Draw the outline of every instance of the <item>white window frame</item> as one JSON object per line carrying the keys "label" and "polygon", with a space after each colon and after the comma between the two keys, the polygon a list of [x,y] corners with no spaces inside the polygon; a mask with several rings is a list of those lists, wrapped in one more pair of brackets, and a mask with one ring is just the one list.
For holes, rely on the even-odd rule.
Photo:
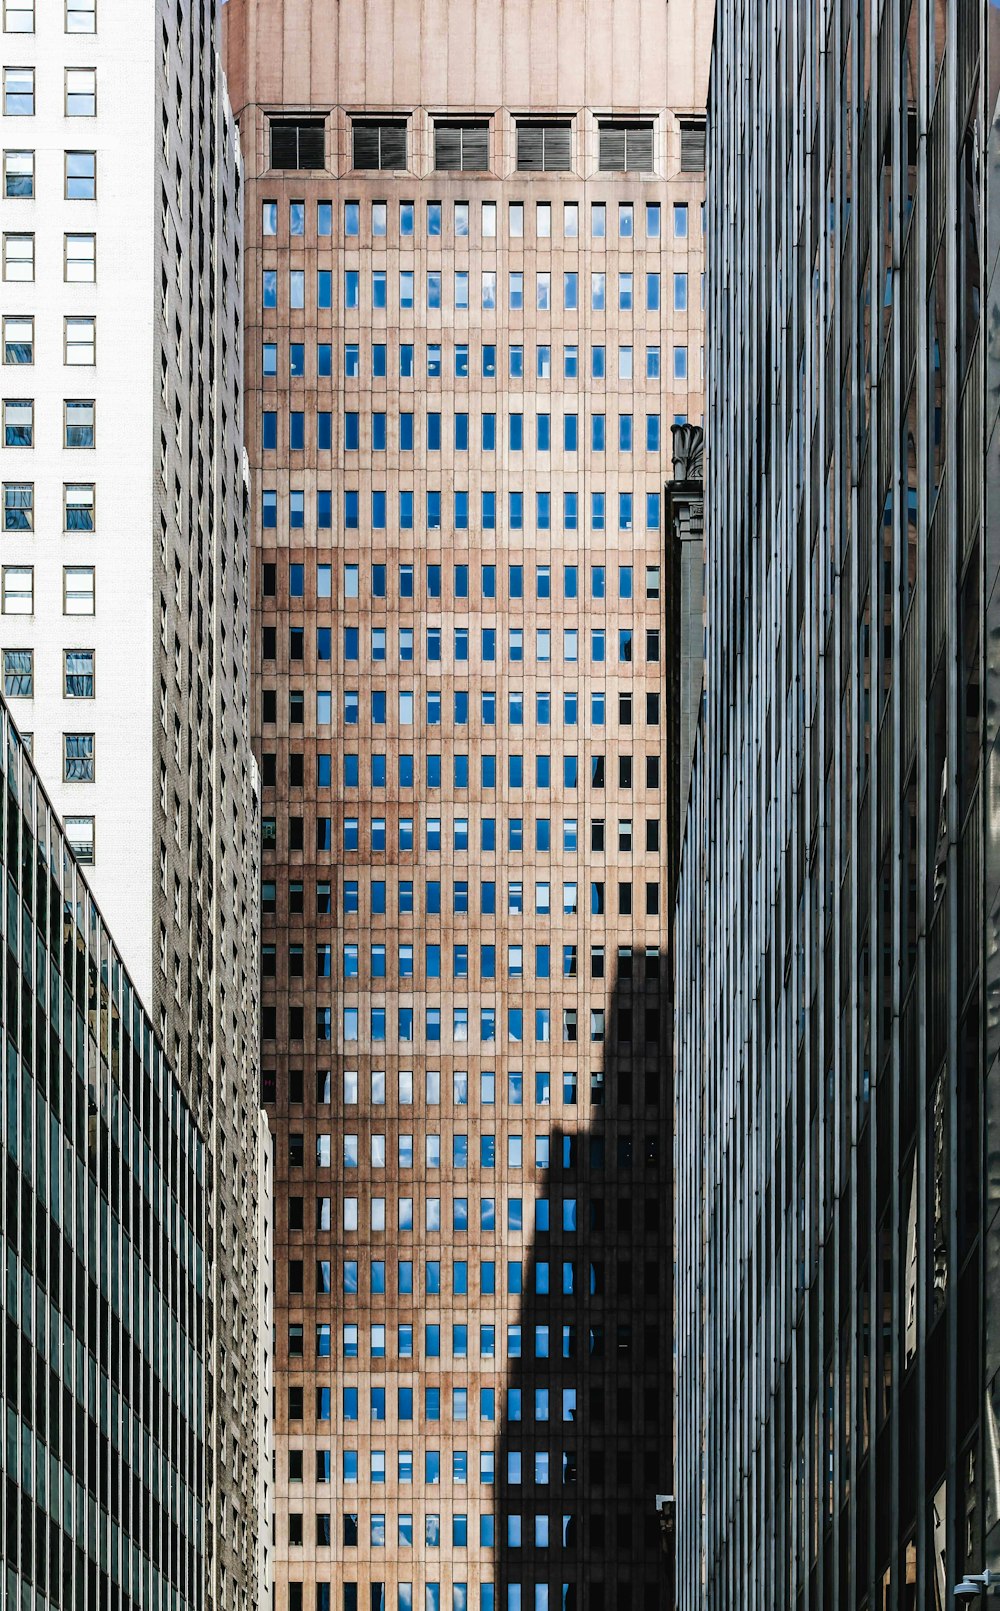
{"label": "white window frame", "polygon": [[[93,399],[65,399],[64,406],[63,446],[68,450],[75,451],[92,451],[96,443],[96,407]],[[70,408],[89,408],[91,412],[91,427],[93,438],[90,444],[71,444],[67,439],[70,427],[69,412]]]}
{"label": "white window frame", "polygon": [[[63,650],[63,698],[74,702],[91,700],[96,696],[96,658],[94,649],[78,647]],[[69,692],[67,686],[67,679],[69,675],[68,657],[75,654],[88,654],[91,660],[90,669],[90,675],[92,683],[92,692],[88,694],[78,694]]]}
{"label": "white window frame", "polygon": [[[3,691],[5,699],[34,698],[34,649],[29,648],[4,648],[3,653]],[[25,669],[8,669],[7,657],[11,655],[26,656],[28,664]],[[8,677],[18,678],[25,676],[28,680],[28,689],[15,691],[8,686]]]}
{"label": "white window frame", "polygon": [[95,818],[91,816],[68,815],[63,818],[63,830],[68,845],[76,860],[80,865],[87,866],[93,865],[96,859],[95,830]]}
{"label": "white window frame", "polygon": [[89,315],[74,315],[64,317],[64,365],[68,367],[93,367],[96,363],[96,317]]}
{"label": "white window frame", "polygon": [[[17,368],[34,366],[34,316],[10,315],[3,318],[2,343],[3,364]],[[19,338],[15,333],[16,327],[28,327],[28,344],[31,350],[31,357],[26,364],[17,364],[7,358],[8,347],[16,344]]]}
{"label": "white window frame", "polygon": [[[74,483],[63,483],[63,530],[65,534],[76,534],[80,532],[91,533],[96,530],[96,493],[94,483]],[[90,507],[91,515],[91,524],[89,528],[84,526],[69,526],[68,513],[71,507],[83,509]],[[70,493],[75,495],[72,499]]]}
{"label": "white window frame", "polygon": [[[93,34],[97,32],[96,0],[66,0],[65,9],[65,33],[70,34]],[[83,19],[82,23],[78,22],[79,17]]]}
{"label": "white window frame", "polygon": [[[64,114],[68,117],[92,117],[97,115],[97,67],[75,66],[64,68]],[[88,101],[91,109],[86,111],[74,111],[70,109],[71,98],[77,98]]]}
{"label": "white window frame", "polygon": [[63,616],[94,616],[96,612],[96,573],[95,566],[63,565]]}
{"label": "white window frame", "polygon": [[[6,451],[16,451],[20,448],[31,448],[34,444],[34,400],[29,398],[5,398],[2,400],[3,414],[4,447]],[[24,444],[8,444],[6,440],[8,425],[16,426],[20,423],[27,423],[30,440]],[[19,422],[16,417],[17,411],[26,411],[26,420]]]}
{"label": "white window frame", "polygon": [[64,281],[70,284],[96,282],[96,235],[92,232],[64,232]]}
{"label": "white window frame", "polygon": [[34,567],[21,565],[3,565],[2,570],[2,611],[3,615],[34,615]]}
{"label": "white window frame", "polygon": [[[35,199],[35,151],[22,149],[5,149],[3,155],[4,200]],[[19,171],[15,159],[26,159],[19,176],[30,178],[30,191],[23,195],[10,194],[8,190],[9,177]]]}
{"label": "white window frame", "polygon": [[[29,66],[18,66],[10,65],[3,68],[3,115],[13,117],[26,117],[35,115],[36,107],[36,92],[35,69]],[[16,95],[30,94],[30,110],[17,111],[8,109],[8,97]],[[24,75],[25,88],[14,88],[16,75]]]}
{"label": "white window frame", "polygon": [[5,232],[3,238],[3,279],[9,283],[33,283],[35,276],[35,237],[33,232]]}
{"label": "white window frame", "polygon": [[3,32],[11,34],[33,34],[35,30],[34,0],[4,0],[3,9]]}
{"label": "white window frame", "polygon": [[[78,148],[64,150],[64,199],[76,201],[83,201],[96,200],[97,182],[97,151]],[[88,196],[81,196],[71,197],[69,191],[71,176],[69,172],[70,158],[90,158],[92,165],[92,193]],[[72,177],[77,181],[87,176],[77,174]]]}
{"label": "white window frame", "polygon": [[[63,782],[86,782],[91,783],[96,781],[96,751],[95,734],[91,732],[64,732],[62,748],[63,754]],[[85,754],[71,759],[75,762],[85,764],[89,761],[90,775],[76,778],[71,777],[68,772],[70,761],[67,751],[68,741],[72,739],[90,740],[89,756]]]}
{"label": "white window frame", "polygon": [[[34,482],[4,481],[2,485],[3,521],[3,530],[14,532],[30,532],[34,530]],[[26,512],[27,518],[24,526],[7,526],[7,508],[19,508]],[[26,502],[8,501],[8,493],[26,489],[29,495]]]}

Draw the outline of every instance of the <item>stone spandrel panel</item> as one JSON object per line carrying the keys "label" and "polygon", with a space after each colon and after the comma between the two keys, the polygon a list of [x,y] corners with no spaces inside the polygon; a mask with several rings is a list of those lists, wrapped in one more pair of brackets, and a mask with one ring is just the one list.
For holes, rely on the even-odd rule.
{"label": "stone spandrel panel", "polygon": [[435,172],[432,117],[406,103],[408,173],[351,171],[353,103],[324,107],[324,170],[272,171],[266,115],[246,106],[241,133],[257,164],[248,205],[247,415],[255,488],[258,749],[262,773],[263,1078],[275,1135],[277,1602],[506,1604],[584,1603],[586,1568],[593,1603],[653,1604],[663,1585],[654,1493],[669,1489],[670,1448],[670,1092],[666,992],[663,491],[674,415],[700,416],[701,174],[679,175],[680,128],[656,108],[656,177],[598,171],[598,115],[572,102],[571,170],[517,174],[514,113],[488,111],[491,174]]}

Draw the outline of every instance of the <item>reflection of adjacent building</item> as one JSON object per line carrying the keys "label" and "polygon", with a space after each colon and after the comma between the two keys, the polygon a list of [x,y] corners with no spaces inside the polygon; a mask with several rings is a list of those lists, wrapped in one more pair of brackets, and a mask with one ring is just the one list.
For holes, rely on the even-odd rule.
{"label": "reflection of adjacent building", "polygon": [[671,423],[700,416],[702,132],[699,101],[712,17],[691,3],[503,5],[455,0],[318,7],[299,0],[228,0],[226,61],[248,170],[247,421],[256,495],[257,731],[263,781],[262,1080],[275,1131],[276,1608],[478,1611],[615,1611],[661,1604],[664,1574],[653,1497],[670,1483],[669,1040],[665,991],[667,761],[662,679],[666,598],[661,526]]}
{"label": "reflection of adjacent building", "polygon": [[207,1526],[204,1490],[206,1439],[205,1151],[197,1124],[7,711],[0,701],[0,867],[5,895],[0,916],[4,962],[4,1246],[6,1265],[6,1324],[1,1341],[6,1421],[5,1502],[0,1517],[4,1604],[116,1605],[204,1603]]}
{"label": "reflection of adjacent building", "polygon": [[[706,703],[695,756],[678,905],[679,1585],[681,1607],[944,1607],[962,1574],[1000,1565],[995,1414],[1000,1356],[989,1304],[997,1282],[995,1208],[984,1165],[995,1150],[996,836],[988,808],[997,705],[983,653],[998,605],[995,488],[983,451],[995,452],[998,398],[984,366],[981,302],[995,323],[995,244],[982,234],[990,214],[986,135],[1000,87],[991,8],[971,7],[949,34],[945,7],[840,8],[820,41],[813,14],[727,3],[717,9],[708,217],[707,598]],[[773,72],[743,71],[762,37],[774,42]]]}

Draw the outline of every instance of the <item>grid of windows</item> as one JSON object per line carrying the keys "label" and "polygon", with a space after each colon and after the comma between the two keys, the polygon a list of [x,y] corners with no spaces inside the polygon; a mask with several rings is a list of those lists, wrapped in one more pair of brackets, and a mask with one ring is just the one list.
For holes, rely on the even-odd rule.
{"label": "grid of windows", "polygon": [[[258,738],[262,784],[262,1088],[276,1131],[278,1604],[410,1606],[582,1606],[646,1610],[659,1592],[659,1535],[650,1496],[667,1481],[670,1281],[661,1259],[669,1174],[665,917],[662,499],[669,422],[699,412],[700,309],[674,293],[674,276],[700,271],[700,232],[687,226],[700,197],[688,184],[607,176],[585,189],[569,169],[575,134],[593,117],[511,130],[523,177],[490,180],[488,131],[442,115],[433,127],[433,168],[415,183],[398,121],[352,120],[328,119],[350,139],[352,170],[342,178],[266,175],[254,182],[247,351],[258,564]],[[463,176],[442,193],[439,167]]]}
{"label": "grid of windows", "polygon": [[[27,1604],[51,1564],[80,1603],[118,1604],[120,1585],[142,1579],[157,1598],[195,1602],[204,1584],[203,1430],[204,1356],[203,1140],[78,868],[94,859],[94,818],[76,815],[60,829],[6,709],[0,702],[0,869],[10,895],[1,919],[7,976],[18,981],[24,1009],[7,1015],[4,1110],[6,1325],[0,1345],[8,1439],[19,1458],[7,1467],[8,1499],[1,1518],[4,1603]],[[26,651],[4,651],[5,695],[22,696],[31,661]],[[85,765],[87,734],[65,735],[73,766]],[[46,1010],[45,979],[61,980],[62,1010]],[[34,1034],[39,1023],[49,1051],[41,1060]]]}
{"label": "grid of windows", "polygon": [[[992,7],[954,11],[925,0],[876,14],[858,0],[815,11],[728,0],[716,10],[709,158],[708,304],[711,335],[705,687],[680,890],[675,997],[678,1011],[678,1603],[684,1611],[814,1605],[901,1610],[961,1603],[963,1576],[994,1566],[998,1543],[994,1450],[1000,1350],[989,1313],[997,1287],[995,1029],[998,844],[994,809],[997,478],[995,173],[985,160],[1000,83]],[[743,76],[762,39],[773,52],[768,70]]]}
{"label": "grid of windows", "polygon": [[[179,0],[163,18],[93,0],[48,0],[44,7],[4,0],[0,97],[2,305],[0,642],[5,680],[69,823],[72,841],[94,870],[106,914],[127,915],[155,1028],[212,1148],[207,1315],[217,1316],[200,1404],[210,1407],[212,1458],[198,1458],[202,1515],[185,1512],[172,1534],[147,1512],[145,1546],[162,1564],[180,1557],[183,1539],[211,1541],[183,1593],[142,1580],[106,1529],[120,1503],[102,1481],[101,1516],[87,1527],[114,1587],[81,1580],[76,1562],[40,1552],[22,1593],[0,1587],[3,1603],[53,1597],[126,1607],[142,1598],[218,1607],[254,1602],[267,1548],[256,1527],[271,1465],[258,1414],[267,1395],[253,1348],[230,1348],[231,1335],[255,1336],[266,1285],[254,1246],[230,1256],[259,1227],[256,1009],[246,957],[256,949],[255,791],[248,725],[248,542],[243,513],[241,362],[242,182],[234,125],[218,67],[219,9],[208,0]],[[324,162],[323,121],[296,119],[294,160]],[[128,235],[143,218],[149,251],[141,260],[104,248]],[[198,855],[191,861],[182,825],[188,813],[199,823]],[[62,1507],[29,1481],[22,1497],[54,1513]],[[157,1497],[172,1489],[173,1472],[145,1473]],[[135,813],[151,827],[152,843],[126,829]],[[141,422],[150,407],[163,428],[151,441]],[[105,304],[128,339],[108,339]],[[129,94],[108,76],[129,63]],[[133,661],[122,663],[122,631]]]}
{"label": "grid of windows", "polygon": [[[36,594],[34,563],[4,565],[0,606],[3,616],[29,616],[55,608],[63,617],[94,616],[96,609],[96,572],[94,564],[71,561],[61,566],[61,597]],[[33,398],[7,396],[2,399],[3,445],[10,450],[42,447],[60,425],[50,417],[51,405],[38,411]],[[92,368],[96,365],[97,315],[82,310],[63,316],[61,363],[65,368]],[[97,278],[97,233],[72,231],[63,233],[62,279],[77,287],[95,283]],[[61,409],[61,443],[67,449],[92,449],[96,441],[96,407],[94,399],[64,398]],[[6,533],[31,535],[35,530],[35,483],[10,479],[3,483],[3,529]],[[3,364],[19,367],[35,364],[35,316],[27,312],[5,314],[3,322]],[[95,734],[63,733],[63,781],[93,783],[97,771]],[[63,489],[63,532],[70,534],[94,532],[95,485],[66,483]],[[90,200],[96,195],[96,153],[66,150],[64,158],[66,200]],[[36,115],[34,69],[6,68],[3,75],[5,117]],[[73,117],[96,114],[97,74],[94,68],[65,69],[65,112]],[[4,649],[4,688],[10,697],[35,697],[35,651],[31,649]],[[10,201],[35,195],[34,151],[4,150],[4,195]],[[62,691],[65,698],[93,698],[93,650],[66,650]],[[35,280],[35,236],[4,233],[4,273],[9,280]],[[93,33],[96,20],[95,0],[66,0],[66,33]],[[33,32],[31,7],[5,9],[5,30]],[[91,832],[87,860],[93,862],[93,836]]]}

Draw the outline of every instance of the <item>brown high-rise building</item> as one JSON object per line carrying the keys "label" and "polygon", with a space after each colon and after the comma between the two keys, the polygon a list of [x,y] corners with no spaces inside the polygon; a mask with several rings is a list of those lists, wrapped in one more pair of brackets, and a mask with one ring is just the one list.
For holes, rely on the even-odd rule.
{"label": "brown high-rise building", "polygon": [[701,418],[703,105],[712,13],[688,0],[371,0],[228,0],[227,74],[242,133],[247,182],[246,406],[256,530],[256,723],[264,786],[262,1081],[275,1132],[277,1611],[649,1611],[667,1599],[654,1500],[671,1481],[671,1142],[666,930],[663,491],[674,421]]}

